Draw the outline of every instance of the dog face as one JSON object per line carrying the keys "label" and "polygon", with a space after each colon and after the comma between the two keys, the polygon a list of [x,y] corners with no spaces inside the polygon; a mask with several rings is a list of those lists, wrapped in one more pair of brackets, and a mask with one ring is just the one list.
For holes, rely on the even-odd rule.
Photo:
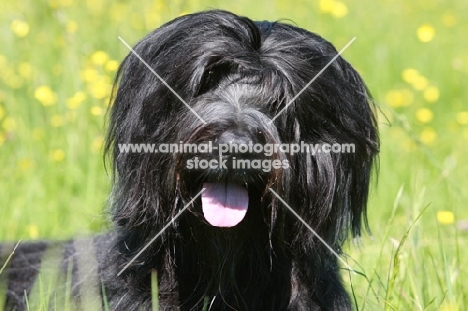
{"label": "dog face", "polygon": [[[227,12],[213,11],[179,17],[151,33],[136,45],[134,50],[155,72],[150,71],[139,58],[131,53],[119,68],[106,149],[111,155],[116,175],[112,203],[114,219],[119,227],[131,229],[142,227],[137,238],[146,239],[172,217],[204,187],[206,191],[189,209],[194,218],[187,224],[194,227],[194,221],[214,228],[223,227],[240,228],[257,224],[271,235],[275,228],[295,227],[283,219],[287,213],[268,189],[273,190],[292,206],[331,245],[340,246],[350,229],[355,236],[360,233],[366,205],[371,168],[378,150],[378,134],[369,94],[360,76],[343,58],[338,57],[323,72],[318,74],[337,54],[336,49],[324,39],[305,30],[281,23],[254,22]],[[186,143],[202,144],[209,142],[216,147],[229,143],[270,145],[279,144],[351,144],[355,146],[353,153],[292,153],[277,152],[273,154],[231,151],[221,155],[219,151],[208,153],[121,153],[118,144],[127,143],[139,144]],[[268,170],[263,167],[233,168],[232,159],[277,163]],[[195,158],[199,160],[227,162],[225,166],[196,169],[188,168]],[[310,241],[300,229],[281,237],[287,240]],[[314,78],[313,84],[304,88]]]}

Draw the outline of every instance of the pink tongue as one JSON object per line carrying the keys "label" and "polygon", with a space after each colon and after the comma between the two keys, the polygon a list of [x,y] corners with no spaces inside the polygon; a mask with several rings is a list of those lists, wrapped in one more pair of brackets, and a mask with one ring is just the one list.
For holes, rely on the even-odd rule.
{"label": "pink tongue", "polygon": [[232,227],[238,224],[245,217],[248,207],[248,193],[246,189],[236,184],[227,182],[229,183],[204,183],[205,190],[202,194],[202,205],[204,216],[207,222],[214,226],[221,227]]}

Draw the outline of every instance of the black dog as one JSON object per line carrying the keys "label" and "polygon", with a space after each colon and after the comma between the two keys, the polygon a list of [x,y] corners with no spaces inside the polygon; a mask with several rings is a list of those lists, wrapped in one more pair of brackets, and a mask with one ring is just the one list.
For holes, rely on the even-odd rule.
{"label": "black dog", "polygon": [[[110,207],[115,228],[114,232],[87,240],[77,240],[59,245],[48,242],[20,244],[0,277],[8,279],[6,304],[8,310],[25,308],[27,295],[32,296],[38,271],[45,271],[50,253],[60,253],[57,278],[65,283],[62,290],[54,291],[52,303],[60,304],[58,293],[69,291],[73,308],[87,310],[108,307],[112,310],[150,310],[152,301],[151,286],[152,271],[157,272],[159,305],[164,310],[351,310],[351,302],[341,282],[337,256],[288,209],[288,204],[337,254],[349,233],[356,237],[366,225],[365,215],[371,171],[379,146],[376,122],[369,94],[360,76],[343,58],[337,57],[322,73],[317,75],[338,53],[324,38],[299,28],[278,22],[257,22],[222,11],[209,11],[177,18],[146,36],[125,59],[119,70],[115,89],[106,149],[112,160],[115,175]],[[353,144],[355,152],[290,152],[258,152],[251,148],[244,153],[240,147],[304,144]],[[163,145],[168,144],[195,144],[213,147],[211,152],[194,151],[186,152],[122,152],[122,143]],[[12,249],[4,246],[1,253],[8,255]],[[234,148],[221,153],[221,147],[227,145]],[[155,71],[149,70],[143,60]]]}

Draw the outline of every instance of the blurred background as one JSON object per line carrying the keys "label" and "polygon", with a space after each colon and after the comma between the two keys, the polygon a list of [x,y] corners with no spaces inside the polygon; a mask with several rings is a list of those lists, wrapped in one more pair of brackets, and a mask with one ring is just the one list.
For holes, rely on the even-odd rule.
{"label": "blurred background", "polygon": [[151,30],[180,15],[202,10],[220,8],[258,20],[281,20],[320,34],[340,49],[355,36],[356,41],[342,54],[362,75],[380,108],[379,117],[381,140],[380,172],[372,187],[369,208],[369,221],[372,234],[346,246],[347,261],[358,273],[354,274],[343,271],[344,278],[359,310],[467,310],[468,302],[468,188],[468,0],[443,1],[366,0],[350,2],[331,0],[303,1],[203,1],[145,0],[141,1],[77,0],[1,1],[0,11],[0,240],[35,239],[64,239],[106,230],[109,226],[105,208],[110,188],[110,173],[105,170],[102,152],[106,115],[113,78],[120,62],[129,51],[118,39],[118,35],[133,45]]}

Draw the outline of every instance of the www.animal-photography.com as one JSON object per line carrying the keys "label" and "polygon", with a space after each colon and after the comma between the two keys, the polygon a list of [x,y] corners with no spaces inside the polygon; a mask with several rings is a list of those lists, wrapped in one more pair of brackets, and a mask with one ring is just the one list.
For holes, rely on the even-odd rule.
{"label": "www.animal-photography.com", "polygon": [[364,1],[351,3],[337,0],[298,1],[198,1],[22,0],[4,3],[0,15],[0,164],[0,310],[171,310],[426,310],[463,311],[468,304],[467,269],[468,213],[466,209],[468,177],[468,43],[466,39],[468,4],[462,1]]}

